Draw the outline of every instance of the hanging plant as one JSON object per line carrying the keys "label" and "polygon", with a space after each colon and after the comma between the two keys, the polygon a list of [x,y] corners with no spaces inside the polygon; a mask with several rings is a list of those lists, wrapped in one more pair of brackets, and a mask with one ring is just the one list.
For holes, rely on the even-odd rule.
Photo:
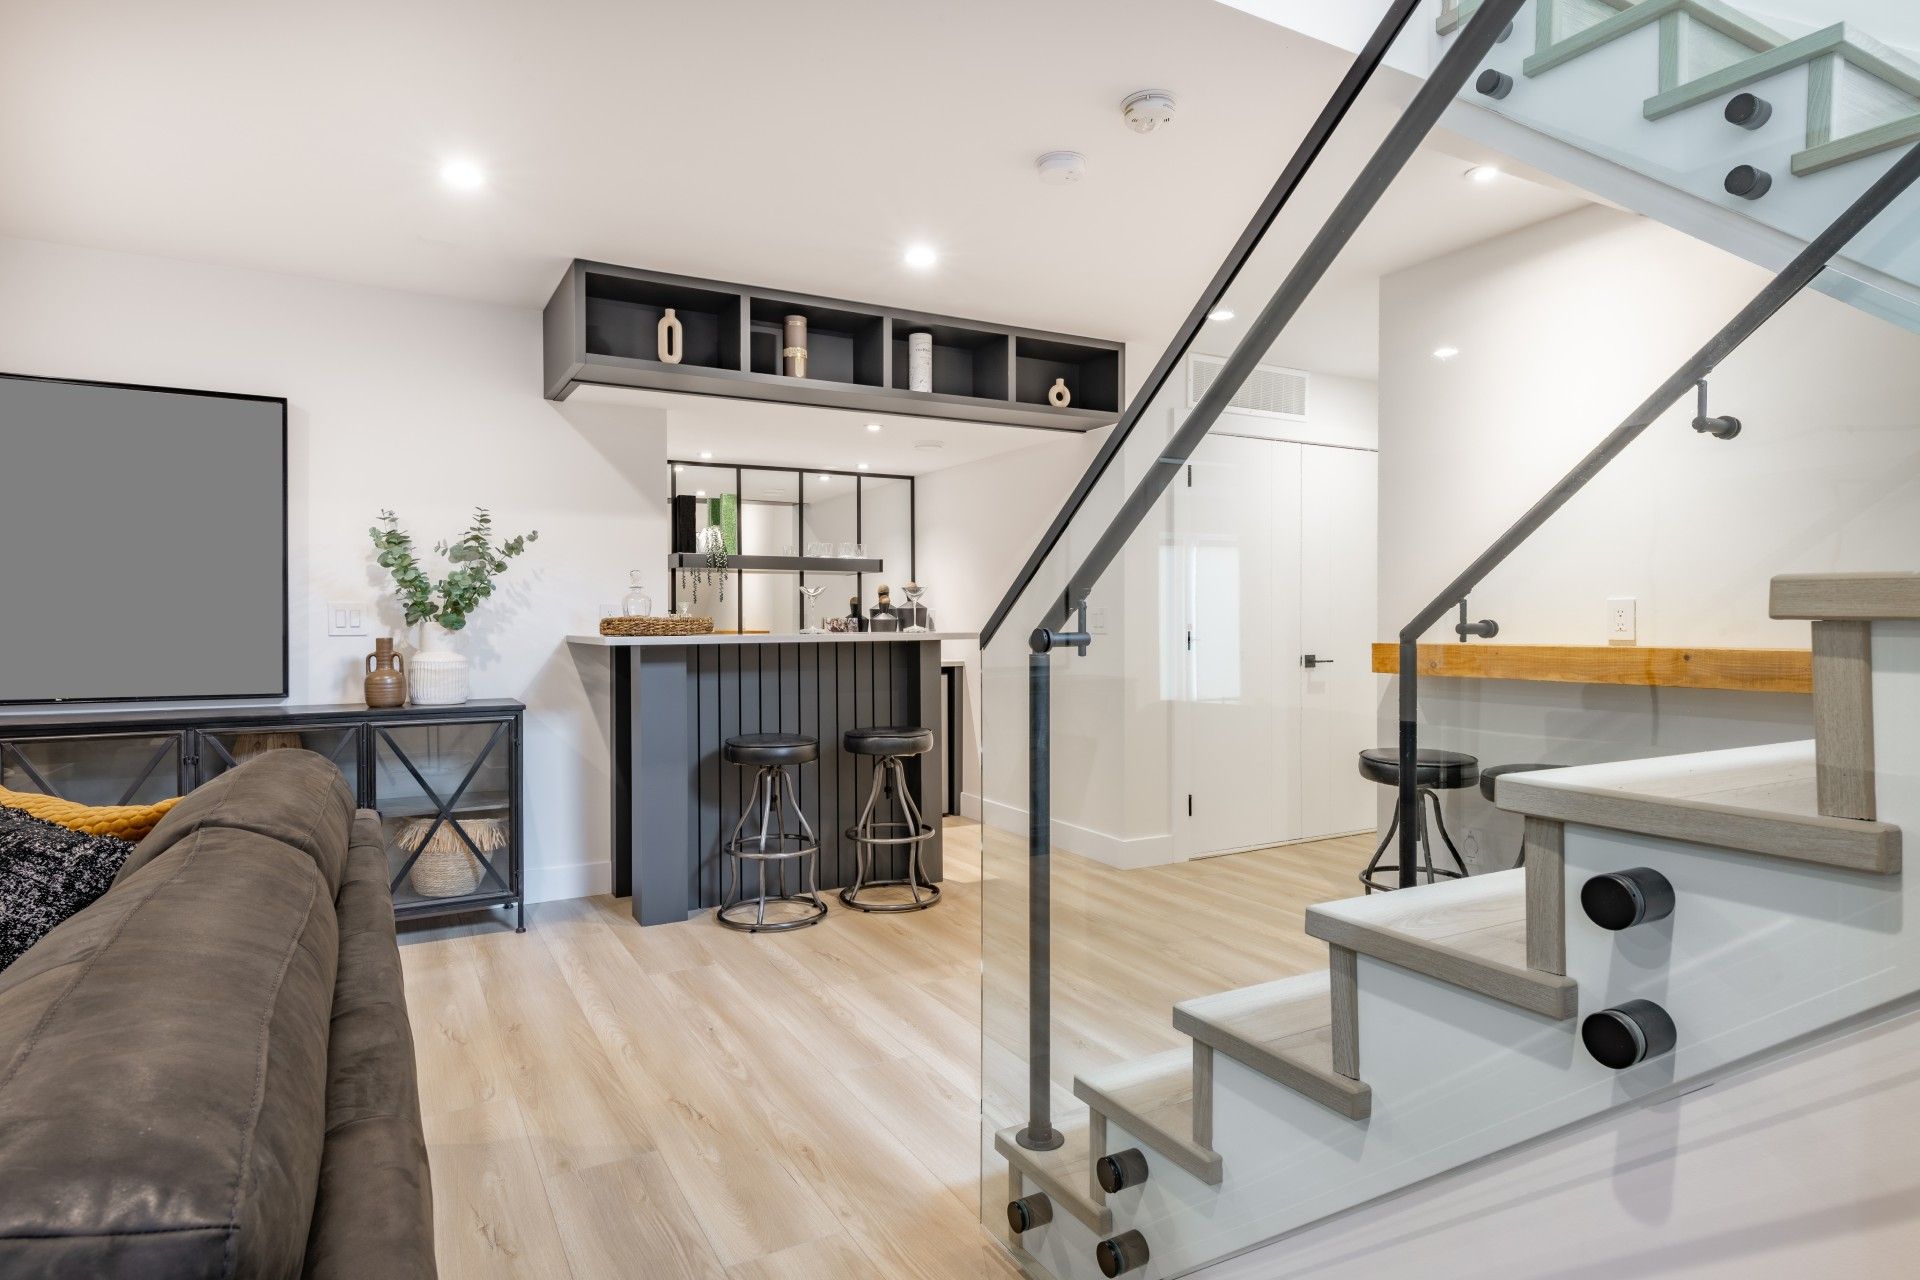
{"label": "hanging plant", "polygon": [[724,604],[729,559],[724,531],[719,526],[710,526],[700,532],[706,568],[699,576],[704,577],[711,573],[718,586],[718,603]]}

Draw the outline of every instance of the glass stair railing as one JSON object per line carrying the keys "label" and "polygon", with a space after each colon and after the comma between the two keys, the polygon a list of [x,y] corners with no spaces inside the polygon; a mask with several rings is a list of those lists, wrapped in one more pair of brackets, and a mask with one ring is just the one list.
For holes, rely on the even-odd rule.
{"label": "glass stair railing", "polygon": [[[1513,34],[1491,53],[1448,125],[1542,169],[1770,268],[1778,268],[1920,139],[1920,22],[1911,6],[1876,0],[1531,0],[1516,17]],[[1920,329],[1920,245],[1912,237],[1866,237],[1851,247],[1818,287],[1878,315]],[[1436,51],[1443,51],[1475,6],[1470,0],[1448,0],[1435,20]]]}
{"label": "glass stair railing", "polygon": [[[1584,1054],[1575,1024],[1594,958],[1566,945],[1567,896],[1543,891],[1574,853],[1531,843],[1526,867],[1362,898],[1354,873],[1376,845],[1373,830],[1349,838],[1338,859],[1299,856],[1277,838],[1225,858],[1198,856],[1251,843],[1224,835],[1205,848],[1182,835],[1196,794],[1237,797],[1268,814],[1298,811],[1339,783],[1300,764],[1328,741],[1311,737],[1312,709],[1275,691],[1315,678],[1275,597],[1304,589],[1282,566],[1312,561],[1295,532],[1329,506],[1331,483],[1263,459],[1284,431],[1251,442],[1230,409],[1330,282],[1358,269],[1380,204],[1406,198],[1409,168],[1431,153],[1459,162],[1459,139],[1433,135],[1484,70],[1506,66],[1530,39],[1534,4],[1490,0],[1436,25],[1435,5],[1382,4],[1381,22],[991,618],[982,638],[979,876],[983,951],[981,1193],[983,1221],[1032,1272],[1072,1280],[1119,1274],[1174,1276],[1654,1091]],[[1656,420],[1692,412],[1695,386],[1809,286],[1900,316],[1907,286],[1875,267],[1916,225],[1902,207],[1919,158],[1900,150],[1875,159],[1776,263],[1800,260],[1737,316],[1720,314],[1596,412],[1541,429],[1596,440],[1644,395],[1645,403],[1440,599],[1442,614]],[[1695,281],[1652,278],[1635,304],[1651,317],[1679,310]],[[1620,138],[1609,163],[1644,176],[1659,167],[1651,137],[1643,150]],[[1354,832],[1386,814],[1387,790],[1366,783]],[[1513,329],[1496,361],[1524,374],[1529,334]],[[1485,537],[1525,510],[1530,493],[1514,492]],[[1215,357],[1212,381],[1190,378],[1196,353]],[[1404,848],[1387,848],[1384,874],[1405,876]],[[1368,653],[1343,650],[1330,660],[1365,669]],[[1348,780],[1354,756],[1343,746],[1331,767]],[[1433,68],[1423,81],[1394,70],[1415,60]],[[1511,564],[1537,575],[1545,569],[1523,549]],[[1373,635],[1392,635],[1402,618],[1381,616]],[[1605,330],[1587,336],[1603,361]],[[1742,1026],[1769,1027],[1764,1008]]]}

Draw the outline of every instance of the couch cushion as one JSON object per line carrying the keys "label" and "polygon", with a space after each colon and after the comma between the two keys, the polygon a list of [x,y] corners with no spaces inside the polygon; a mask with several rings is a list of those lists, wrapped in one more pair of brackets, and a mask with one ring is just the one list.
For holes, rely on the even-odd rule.
{"label": "couch cushion", "polygon": [[338,891],[353,811],[353,796],[339,770],[318,754],[302,750],[272,750],[253,757],[190,793],[142,840],[115,880],[116,887],[203,827],[218,827],[260,834],[305,853],[323,872],[331,899]]}
{"label": "couch cushion", "polygon": [[431,1194],[415,1074],[415,1058],[405,1002],[388,879],[388,860],[377,814],[359,813],[336,908],[340,931],[340,960],[332,1016],[328,1088],[327,1141],[307,1258],[306,1280],[431,1280],[435,1273]]}
{"label": "couch cushion", "polygon": [[50,1277],[296,1276],[301,1269],[319,1173],[325,1121],[326,1063],[338,940],[333,900],[318,864],[257,833],[206,826],[175,842],[169,852],[56,929],[0,977],[0,1275]]}
{"label": "couch cushion", "polygon": [[133,846],[125,840],[107,836],[85,834],[8,807],[0,807],[0,970],[4,970],[47,933],[105,893]]}

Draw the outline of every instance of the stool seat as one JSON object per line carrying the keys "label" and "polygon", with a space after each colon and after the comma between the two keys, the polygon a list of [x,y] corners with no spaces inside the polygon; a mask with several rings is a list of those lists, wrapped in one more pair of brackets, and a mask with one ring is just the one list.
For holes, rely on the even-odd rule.
{"label": "stool seat", "polygon": [[849,729],[844,736],[844,749],[851,754],[879,757],[920,755],[932,751],[935,738],[931,729],[915,726],[885,726]]}
{"label": "stool seat", "polygon": [[1541,763],[1509,763],[1487,767],[1480,772],[1478,785],[1483,796],[1492,803],[1496,797],[1496,785],[1498,778],[1507,774],[1532,772],[1566,767],[1555,764]]}
{"label": "stool seat", "polygon": [[730,763],[749,766],[773,766],[796,765],[816,761],[819,757],[818,739],[802,735],[773,733],[740,735],[726,739],[723,748],[723,758]]}
{"label": "stool seat", "polygon": [[[1455,789],[1473,786],[1478,776],[1478,759],[1470,754],[1433,749],[1420,749],[1417,756],[1416,783],[1422,787],[1440,789]],[[1399,754],[1396,748],[1375,748],[1362,750],[1359,755],[1359,772],[1366,780],[1386,785],[1399,785]]]}

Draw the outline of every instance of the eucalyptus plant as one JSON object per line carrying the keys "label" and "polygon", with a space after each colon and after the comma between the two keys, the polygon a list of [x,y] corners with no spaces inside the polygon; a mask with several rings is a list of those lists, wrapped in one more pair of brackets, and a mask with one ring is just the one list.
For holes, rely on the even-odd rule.
{"label": "eucalyptus plant", "polygon": [[430,578],[418,561],[411,536],[400,527],[394,511],[381,510],[378,524],[368,529],[380,564],[391,576],[408,625],[431,620],[451,633],[463,629],[473,611],[494,592],[494,579],[507,571],[511,560],[523,554],[528,544],[538,540],[537,530],[496,542],[489,510],[476,507],[472,524],[458,539],[436,543],[433,551],[446,559],[450,568],[438,582]]}

